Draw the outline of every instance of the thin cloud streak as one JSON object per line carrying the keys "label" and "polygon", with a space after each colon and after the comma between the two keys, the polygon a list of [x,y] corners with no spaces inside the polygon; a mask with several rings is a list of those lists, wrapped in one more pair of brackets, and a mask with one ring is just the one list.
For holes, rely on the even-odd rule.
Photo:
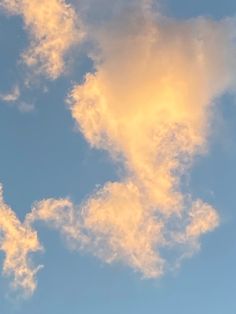
{"label": "thin cloud streak", "polygon": [[23,113],[27,113],[32,112],[35,108],[34,104],[29,102],[24,101],[20,99],[21,97],[21,93],[20,89],[18,85],[15,85],[9,93],[0,93],[0,101],[10,105],[13,105],[17,107],[19,111]]}
{"label": "thin cloud streak", "polygon": [[0,190],[0,250],[5,253],[5,259],[3,265],[3,274],[12,278],[13,278],[12,285],[13,289],[20,289],[23,293],[23,295],[28,296],[32,294],[36,287],[36,274],[40,268],[33,265],[31,260],[28,254],[42,250],[42,248],[38,240],[36,232],[31,227],[21,223],[14,212],[3,200],[3,191],[1,185]]}

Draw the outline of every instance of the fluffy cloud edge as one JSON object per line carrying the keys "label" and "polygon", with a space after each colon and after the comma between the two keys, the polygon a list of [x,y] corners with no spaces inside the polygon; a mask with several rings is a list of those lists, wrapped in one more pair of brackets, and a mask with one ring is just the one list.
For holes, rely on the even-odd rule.
{"label": "fluffy cloud edge", "polygon": [[53,0],[49,1],[45,0],[41,1],[33,0],[25,0],[21,1],[13,0],[3,0],[0,5],[0,9],[12,15],[19,15],[22,17],[26,31],[29,33],[30,47],[22,54],[22,58],[25,64],[31,68],[36,75],[45,75],[51,79],[55,79],[66,72],[65,59],[72,47],[78,45],[84,36],[80,19],[72,6],[63,0]]}

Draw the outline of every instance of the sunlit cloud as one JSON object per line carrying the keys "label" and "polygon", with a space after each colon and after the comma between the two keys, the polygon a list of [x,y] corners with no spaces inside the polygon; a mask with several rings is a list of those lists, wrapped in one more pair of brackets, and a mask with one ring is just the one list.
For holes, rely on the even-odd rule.
{"label": "sunlit cloud", "polygon": [[65,70],[65,59],[69,51],[74,45],[78,44],[83,36],[79,19],[74,9],[63,0],[52,0],[48,1],[26,0],[19,1],[15,0],[2,0],[0,6],[2,9],[13,15],[18,15],[22,16],[24,22],[25,28],[29,34],[30,42],[30,46],[28,50],[22,54],[22,58],[27,65],[33,68],[36,74],[45,74],[52,79],[54,79],[61,75]]}
{"label": "sunlit cloud", "polygon": [[[219,22],[203,18],[197,18],[185,21],[176,21],[151,12],[148,5],[127,7],[111,20],[100,27],[92,30],[91,36],[97,44],[96,52],[92,54],[96,71],[87,75],[83,83],[74,87],[69,98],[72,114],[84,136],[91,146],[108,151],[115,160],[123,161],[125,173],[120,182],[109,182],[82,205],[83,224],[91,240],[87,248],[107,262],[122,261],[142,273],[146,277],[156,277],[162,274],[169,263],[163,252],[167,249],[173,248],[186,256],[199,248],[199,236],[214,229],[219,223],[219,218],[215,209],[200,199],[193,199],[186,186],[182,185],[182,176],[187,175],[196,155],[206,152],[215,98],[219,96],[235,84],[235,50],[232,39],[232,22],[228,19]],[[183,253],[183,246],[187,251]]]}
{"label": "sunlit cloud", "polygon": [[[195,157],[206,152],[214,113],[214,100],[235,86],[235,47],[233,39],[233,20],[229,19],[218,21],[202,18],[180,21],[165,17],[151,10],[152,1],[136,1],[127,7],[124,0],[113,18],[95,25],[86,25],[87,40],[91,42],[88,54],[93,60],[95,72],[86,74],[83,83],[74,85],[67,99],[73,117],[79,129],[92,147],[108,151],[115,163],[122,164],[123,174],[118,182],[108,182],[80,204],[76,205],[69,199],[48,199],[36,202],[22,224],[0,195],[0,248],[5,254],[3,273],[13,277],[13,288],[22,288],[29,296],[36,288],[36,274],[39,268],[31,264],[30,253],[42,250],[36,231],[38,221],[45,223],[48,227],[57,230],[70,248],[89,252],[108,263],[122,262],[147,278],[159,277],[184,258],[190,256],[200,248],[200,236],[218,227],[220,218],[215,208],[203,200],[192,197],[190,188],[184,184]],[[43,1],[27,0],[3,0],[0,6],[10,13],[22,15],[31,40],[30,48],[23,54],[23,60],[37,72],[54,79],[64,72],[66,55],[72,46],[82,39],[82,33],[75,10],[62,0]],[[17,88],[7,95],[0,96],[7,102],[16,101],[20,96]],[[90,21],[84,17],[82,21]]]}
{"label": "sunlit cloud", "polygon": [[4,252],[5,256],[3,264],[3,275],[10,277],[12,280],[12,287],[14,291],[18,291],[22,296],[27,297],[32,295],[37,286],[36,276],[42,265],[35,266],[32,260],[32,253],[41,252],[44,250],[39,241],[37,232],[35,228],[34,224],[39,221],[45,222],[46,225],[59,231],[67,240],[68,245],[72,247],[73,240],[76,239],[76,248],[78,240],[84,238],[80,234],[80,221],[78,217],[76,209],[69,199],[53,199],[43,200],[34,204],[32,209],[26,216],[24,221],[22,222],[18,219],[14,211],[4,202],[3,195],[3,189],[1,184],[0,189],[0,251]]}
{"label": "sunlit cloud", "polygon": [[20,89],[18,85],[15,85],[9,93],[0,93],[0,101],[9,105],[14,106],[21,112],[23,113],[27,113],[32,112],[35,108],[34,103],[32,102],[25,101],[21,99],[21,93]]}
{"label": "sunlit cloud", "polygon": [[20,289],[25,296],[31,295],[34,291],[36,287],[36,281],[35,277],[40,267],[35,267],[32,262],[30,257],[30,253],[38,251],[42,249],[37,237],[37,233],[28,226],[20,222],[13,210],[4,202],[3,197],[2,185],[0,191],[0,250],[5,253],[5,257],[3,265],[3,274],[12,278],[12,287],[17,290]]}
{"label": "sunlit cloud", "polygon": [[48,199],[35,203],[30,213],[26,217],[25,223],[30,226],[32,226],[38,221],[44,222],[48,227],[56,230],[60,232],[63,238],[67,240],[67,244],[72,247],[74,243],[78,249],[78,242],[82,242],[83,235],[81,231],[82,229],[80,216],[78,208],[68,199]]}

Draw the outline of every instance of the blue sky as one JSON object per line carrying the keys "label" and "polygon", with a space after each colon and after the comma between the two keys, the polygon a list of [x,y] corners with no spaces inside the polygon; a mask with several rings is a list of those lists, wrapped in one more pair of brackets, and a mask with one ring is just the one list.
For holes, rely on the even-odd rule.
{"label": "blue sky", "polygon": [[[37,275],[38,286],[33,295],[26,300],[13,293],[9,287],[10,278],[4,276],[0,276],[0,313],[5,314],[17,313],[60,314],[68,313],[99,314],[162,313],[201,314],[234,314],[236,310],[235,294],[236,288],[236,248],[235,244],[236,234],[235,194],[236,156],[235,96],[227,94],[218,99],[213,130],[206,155],[198,156],[189,174],[189,184],[193,197],[202,199],[216,208],[221,220],[220,225],[214,230],[201,238],[201,250],[192,257],[184,261],[179,269],[169,272],[160,278],[143,279],[141,275],[120,262],[109,265],[87,252],[67,250],[64,238],[56,231],[39,222],[37,228],[40,240],[45,249],[44,253],[35,253],[33,259],[38,264],[44,264],[44,268]],[[44,77],[36,78],[28,90],[23,83],[30,70],[19,63],[19,54],[28,45],[27,34],[20,18],[15,16],[7,17],[3,12],[0,16],[0,94],[7,94],[15,85],[19,85],[21,92],[20,99],[13,103],[4,101],[0,101],[0,134],[1,144],[0,167],[0,179],[4,187],[4,199],[22,221],[35,201],[50,198],[70,197],[74,203],[79,204],[91,194],[97,185],[103,186],[107,181],[119,180],[119,170],[106,151],[92,148],[76,128],[76,124],[65,100],[74,82],[80,83],[87,72],[92,71],[92,63],[84,51],[80,52],[80,60],[64,75],[53,81]],[[232,1],[225,1],[219,4],[214,1],[175,0],[163,0],[162,6],[165,13],[180,20],[203,15],[218,19],[227,16],[233,16],[236,11],[236,3]],[[27,113],[19,109],[19,102],[31,103],[34,108]],[[5,256],[1,252],[0,259],[2,266]]]}

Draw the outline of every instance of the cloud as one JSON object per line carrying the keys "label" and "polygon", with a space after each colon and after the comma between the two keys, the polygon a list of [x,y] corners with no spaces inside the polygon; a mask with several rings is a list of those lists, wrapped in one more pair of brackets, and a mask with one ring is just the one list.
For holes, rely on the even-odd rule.
{"label": "cloud", "polygon": [[64,59],[72,46],[79,43],[83,35],[81,29],[79,20],[74,9],[63,0],[44,0],[40,1],[34,0],[25,0],[21,1],[15,0],[2,0],[0,6],[0,7],[13,15],[18,15],[22,16],[26,29],[30,35],[30,47],[22,56],[25,63],[34,69],[37,74],[45,74],[52,79],[55,79],[63,73],[65,69]]}
{"label": "cloud", "polygon": [[35,108],[34,104],[32,102],[28,102],[23,101],[19,102],[18,107],[21,112],[25,113],[32,112]]}
{"label": "cloud", "polygon": [[35,107],[33,103],[28,102],[20,100],[21,96],[21,94],[20,89],[18,85],[15,85],[12,90],[8,93],[4,94],[5,93],[0,93],[0,101],[7,103],[11,105],[16,105],[20,112],[26,113],[31,112],[35,109]]}
{"label": "cloud", "polygon": [[5,253],[5,258],[3,266],[3,274],[13,278],[12,288],[17,289],[21,289],[25,295],[31,295],[34,291],[36,287],[36,281],[35,277],[40,267],[34,267],[30,258],[30,253],[40,251],[42,248],[37,238],[37,234],[31,227],[21,223],[9,206],[4,203],[2,192],[2,186],[0,189],[0,250]]}
{"label": "cloud", "polygon": [[35,203],[33,207],[31,212],[27,215],[25,221],[27,225],[32,226],[35,222],[40,221],[44,222],[45,224],[61,233],[63,237],[67,239],[67,243],[72,247],[74,240],[77,248],[78,246],[77,242],[82,242],[83,236],[82,231],[81,221],[78,209],[69,199],[48,199]]}
{"label": "cloud", "polygon": [[122,261],[141,273],[146,277],[157,277],[163,273],[170,261],[165,256],[165,251],[171,248],[187,255],[199,247],[199,236],[214,229],[219,223],[219,217],[215,209],[200,199],[193,199],[183,184],[182,177],[187,174],[195,156],[205,152],[214,110],[214,100],[235,85],[235,47],[233,43],[233,20],[227,19],[216,21],[205,18],[199,18],[183,21],[178,21],[151,12],[148,5],[144,7],[137,5],[125,8],[111,20],[91,30],[90,36],[94,40],[96,48],[91,54],[95,65],[95,73],[87,74],[83,83],[74,87],[69,98],[71,112],[86,140],[94,147],[107,150],[114,159],[122,160],[125,174],[119,182],[109,182],[81,205],[83,225],[90,239],[87,243],[89,250],[107,262]]}
{"label": "cloud", "polygon": [[19,99],[20,95],[20,91],[18,86],[17,85],[13,87],[12,91],[9,92],[11,93],[5,93],[7,94],[0,93],[0,100],[4,102],[10,103],[14,103],[15,102]]}
{"label": "cloud", "polygon": [[[88,251],[108,263],[121,262],[148,278],[159,277],[167,271],[170,266],[199,250],[201,236],[217,227],[220,219],[216,209],[202,200],[193,198],[183,179],[193,164],[195,156],[205,153],[214,115],[214,100],[235,85],[235,46],[233,42],[233,20],[227,19],[216,21],[200,18],[183,21],[176,21],[151,11],[151,1],[137,1],[128,6],[124,2],[112,19],[93,25],[87,25],[88,37],[92,42],[90,54],[94,62],[95,72],[87,74],[82,84],[75,85],[68,98],[72,115],[88,143],[93,147],[107,150],[115,161],[123,164],[123,174],[118,182],[108,182],[97,190],[80,205],[74,205],[70,199],[49,199],[36,202],[22,224],[0,196],[0,249],[6,253],[2,272],[13,277],[13,286],[31,294],[36,288],[36,274],[39,268],[32,265],[30,253],[42,250],[34,226],[39,221],[60,232],[63,238],[72,249]],[[30,30],[32,43],[30,48],[24,55],[25,62],[54,79],[64,71],[64,55],[80,36],[76,32],[77,23],[74,10],[63,1],[55,0],[47,2],[4,0],[1,5],[13,14],[23,15],[26,28]]]}
{"label": "cloud", "polygon": [[34,204],[32,210],[27,214],[23,223],[21,223],[12,209],[4,202],[2,185],[0,185],[0,251],[5,252],[5,258],[3,264],[3,274],[12,278],[12,289],[20,292],[20,294],[26,297],[31,296],[37,287],[36,274],[42,266],[34,266],[31,257],[32,253],[43,251],[43,246],[39,243],[38,235],[34,227],[35,222],[41,221],[45,222],[48,226],[60,231],[61,234],[66,237],[70,246],[74,238],[78,243],[78,240],[83,238],[80,233],[80,221],[77,217],[77,210],[69,199],[51,199],[43,200]]}

